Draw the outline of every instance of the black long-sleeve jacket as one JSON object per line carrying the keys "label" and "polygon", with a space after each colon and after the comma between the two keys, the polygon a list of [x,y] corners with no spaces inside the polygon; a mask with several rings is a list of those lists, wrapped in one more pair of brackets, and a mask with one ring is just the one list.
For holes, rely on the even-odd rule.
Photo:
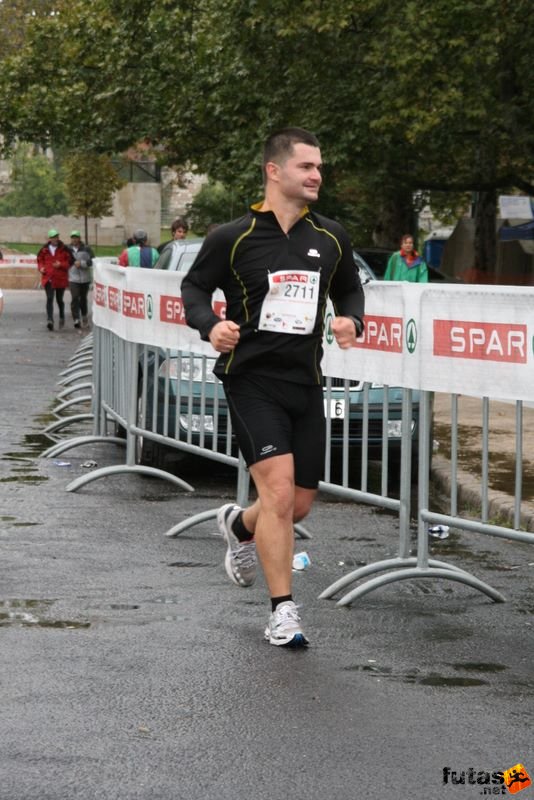
{"label": "black long-sleeve jacket", "polygon": [[[245,216],[230,223],[219,226],[206,238],[191,269],[182,282],[182,294],[188,325],[198,330],[205,341],[212,328],[220,319],[212,309],[212,293],[219,287],[224,293],[227,305],[226,318],[240,325],[240,341],[231,353],[220,355],[214,372],[219,376],[254,373],[305,384],[321,383],[322,340],[327,297],[332,300],[336,315],[364,318],[364,295],[347,233],[338,223],[306,209],[286,235],[271,211],[264,212],[253,206]],[[316,272],[320,275],[318,312],[312,334],[299,335],[258,330],[261,307],[268,290],[268,275],[281,270],[303,270]]]}

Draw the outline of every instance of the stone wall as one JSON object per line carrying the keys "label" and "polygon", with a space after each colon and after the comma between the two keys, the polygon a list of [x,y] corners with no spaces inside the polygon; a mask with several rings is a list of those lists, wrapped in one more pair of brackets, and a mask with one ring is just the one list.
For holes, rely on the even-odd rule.
{"label": "stone wall", "polygon": [[[150,242],[157,246],[160,240],[161,188],[158,183],[129,183],[116,193],[113,202],[112,216],[99,219],[88,219],[88,240],[91,245],[122,245],[135,229],[142,228],[148,233]],[[27,217],[0,217],[0,242],[19,242],[39,245],[45,242],[47,231],[51,228],[57,228],[63,241],[69,241],[70,230],[78,229],[84,238],[84,219],[57,215],[49,218]]]}

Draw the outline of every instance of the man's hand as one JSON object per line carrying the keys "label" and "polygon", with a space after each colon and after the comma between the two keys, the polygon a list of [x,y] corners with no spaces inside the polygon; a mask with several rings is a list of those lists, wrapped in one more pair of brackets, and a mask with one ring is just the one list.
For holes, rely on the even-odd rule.
{"label": "man's hand", "polygon": [[339,316],[334,318],[332,322],[332,332],[340,349],[348,349],[356,345],[356,328],[354,320],[348,317]]}
{"label": "man's hand", "polygon": [[214,325],[209,334],[209,339],[215,350],[221,353],[227,353],[234,349],[238,342],[240,337],[240,326],[229,320],[224,320]]}

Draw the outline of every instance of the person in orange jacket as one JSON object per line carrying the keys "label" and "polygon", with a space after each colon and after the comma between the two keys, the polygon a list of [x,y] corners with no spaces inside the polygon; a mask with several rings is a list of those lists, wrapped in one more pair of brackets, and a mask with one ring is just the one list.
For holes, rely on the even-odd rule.
{"label": "person in orange jacket", "polygon": [[52,228],[48,233],[48,241],[39,251],[37,255],[37,266],[41,276],[41,284],[46,293],[47,327],[51,332],[54,328],[54,320],[53,316],[55,296],[59,312],[59,328],[63,328],[65,323],[65,316],[64,293],[69,284],[68,275],[69,269],[74,260],[72,254],[65,244],[60,240],[58,231]]}

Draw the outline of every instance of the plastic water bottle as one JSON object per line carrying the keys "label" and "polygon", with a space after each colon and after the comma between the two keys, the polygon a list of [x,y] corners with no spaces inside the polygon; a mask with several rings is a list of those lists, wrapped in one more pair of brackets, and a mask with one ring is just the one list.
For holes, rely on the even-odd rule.
{"label": "plastic water bottle", "polygon": [[311,562],[309,557],[306,552],[301,552],[294,555],[293,560],[293,570],[298,571],[302,571],[306,569],[310,566]]}
{"label": "plastic water bottle", "polygon": [[448,538],[449,534],[449,526],[440,524],[429,527],[428,531],[429,535],[433,538],[440,539],[444,539]]}

